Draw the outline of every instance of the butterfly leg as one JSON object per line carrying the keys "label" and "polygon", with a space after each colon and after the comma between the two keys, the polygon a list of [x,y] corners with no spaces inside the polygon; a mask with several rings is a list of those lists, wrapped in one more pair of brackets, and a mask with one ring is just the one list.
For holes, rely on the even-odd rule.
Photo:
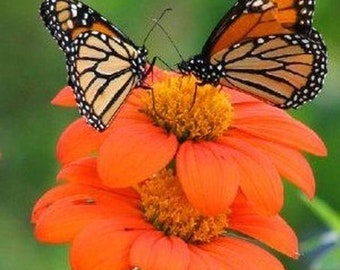
{"label": "butterfly leg", "polygon": [[[140,87],[143,89],[148,90],[150,90],[151,94],[152,102],[152,107],[155,114],[160,118],[164,119],[164,117],[159,113],[158,112],[156,108],[156,103],[155,94],[153,88],[148,84],[144,82]],[[151,62],[148,68],[145,73],[145,77],[147,77],[151,72],[151,79],[153,83],[153,68],[158,58],[156,57],[154,57]]]}
{"label": "butterfly leg", "polygon": [[158,61],[159,61],[165,65],[170,71],[174,71],[173,68],[172,69],[168,63],[167,65],[167,62],[160,57],[158,56],[154,56],[152,60],[147,69],[144,76],[147,77],[151,72],[151,78],[153,83],[153,68],[155,65],[157,60]]}
{"label": "butterfly leg", "polygon": [[201,82],[197,82],[195,85],[194,93],[191,105],[189,111],[190,112],[194,106],[196,101],[198,88],[201,86],[203,86],[207,83]]}
{"label": "butterfly leg", "polygon": [[150,87],[152,100],[153,112],[154,110],[155,115],[161,119],[165,120],[166,121],[171,121],[171,120],[167,118],[163,115],[157,111],[156,106],[156,100],[154,91],[152,87]]}

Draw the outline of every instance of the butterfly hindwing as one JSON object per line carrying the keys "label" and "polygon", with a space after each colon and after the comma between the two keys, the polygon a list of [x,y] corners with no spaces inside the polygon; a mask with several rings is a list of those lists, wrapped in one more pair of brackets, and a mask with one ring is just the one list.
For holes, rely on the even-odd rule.
{"label": "butterfly hindwing", "polygon": [[280,104],[281,108],[297,107],[307,101],[316,97],[322,86],[326,72],[327,72],[326,63],[327,58],[323,50],[322,45],[315,41],[298,34],[292,35],[274,35],[246,41],[235,45],[227,50],[222,56],[224,73],[220,83],[244,91],[274,104]]}
{"label": "butterfly hindwing", "polygon": [[135,55],[141,55],[136,53],[135,48],[119,40],[95,31],[82,33],[74,42],[74,51],[70,54],[68,64],[70,83],[74,87],[76,95],[76,99],[80,109],[80,113],[86,117],[89,123],[98,129],[104,129],[118,110],[129,93],[129,89],[133,89],[142,78],[137,72],[139,68],[136,64],[138,60]]}

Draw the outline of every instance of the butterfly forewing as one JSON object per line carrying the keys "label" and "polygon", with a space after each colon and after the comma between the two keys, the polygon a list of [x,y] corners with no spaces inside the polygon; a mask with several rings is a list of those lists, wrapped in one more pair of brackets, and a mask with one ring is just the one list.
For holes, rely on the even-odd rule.
{"label": "butterfly forewing", "polygon": [[123,33],[105,18],[82,2],[74,0],[46,0],[41,4],[40,11],[40,15],[46,26],[52,35],[57,41],[62,50],[66,52],[70,49],[69,47],[73,40],[83,32],[90,30],[96,31],[120,38],[125,40],[129,43],[132,43]]}
{"label": "butterfly forewing", "polygon": [[298,32],[304,35],[309,35],[311,30],[314,12],[315,6],[315,0],[272,0],[277,6],[278,12],[277,17],[279,22],[286,28],[290,29],[294,32]]}
{"label": "butterfly forewing", "polygon": [[57,41],[60,47],[65,52],[70,85],[73,89],[75,94],[80,113],[86,118],[87,122],[100,131],[104,130],[110,123],[133,88],[142,84],[145,76],[145,69],[147,52],[145,48],[135,46],[124,34],[105,18],[98,13],[79,1],[73,0],[46,0],[41,4],[40,13],[42,18],[46,26],[52,35]]}

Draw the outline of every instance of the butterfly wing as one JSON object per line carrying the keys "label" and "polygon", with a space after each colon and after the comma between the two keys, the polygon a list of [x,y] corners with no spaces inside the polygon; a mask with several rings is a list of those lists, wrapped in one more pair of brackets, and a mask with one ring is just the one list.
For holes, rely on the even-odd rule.
{"label": "butterfly wing", "polygon": [[[80,34],[75,40],[73,44],[73,50],[67,62],[70,80],[76,94],[76,99],[80,109],[80,113],[85,116],[88,122],[97,129],[102,130],[106,128],[129,94],[132,89],[143,79],[144,69],[139,72],[136,71],[142,68],[138,66],[137,52],[134,47],[126,43],[99,32],[93,31]],[[132,60],[137,62],[131,62]]]}
{"label": "butterfly wing", "polygon": [[308,36],[311,34],[313,18],[315,9],[315,0],[272,0],[277,6],[277,20],[282,24],[284,28],[289,29],[293,32],[296,32],[300,34]]}
{"label": "butterfly wing", "polygon": [[78,37],[81,33],[89,31],[97,31],[108,35],[112,37],[116,37],[128,43],[132,44],[132,42],[117,28],[105,18],[82,2],[74,0],[46,0],[41,4],[40,11],[41,17],[45,25],[52,35],[57,41],[60,47],[65,53],[70,52],[73,40]]}
{"label": "butterfly wing", "polygon": [[301,34],[309,34],[311,30],[313,13],[314,15],[315,0],[238,0],[235,4],[220,21],[209,37],[202,50],[201,55],[209,58],[220,50],[231,46],[245,40],[269,35],[290,34],[297,32]]}
{"label": "butterfly wing", "polygon": [[40,14],[46,26],[52,35],[57,41],[60,47],[65,52],[70,86],[73,88],[80,113],[86,118],[87,122],[100,131],[104,130],[110,123],[133,88],[141,84],[144,78],[147,52],[143,47],[137,47],[118,29],[99,14],[81,2],[74,0],[45,0],[42,4],[40,10]]}
{"label": "butterfly wing", "polygon": [[205,61],[216,65],[221,64],[223,71],[220,83],[227,86],[234,87],[256,96],[268,102],[283,108],[297,107],[309,100],[314,99],[322,87],[327,70],[327,58],[326,47],[318,32],[312,26],[315,0],[239,0],[220,22],[214,30],[203,48],[201,56]]}
{"label": "butterfly wing", "polygon": [[222,57],[224,65],[223,67],[225,73],[220,83],[229,87],[236,88],[256,96],[270,103],[275,104],[283,108],[296,107],[316,97],[322,87],[327,70],[326,63],[327,58],[322,46],[316,41],[297,34],[287,34],[275,36],[273,35],[249,40],[239,43],[224,51],[221,55],[217,55],[216,63],[220,63]]}

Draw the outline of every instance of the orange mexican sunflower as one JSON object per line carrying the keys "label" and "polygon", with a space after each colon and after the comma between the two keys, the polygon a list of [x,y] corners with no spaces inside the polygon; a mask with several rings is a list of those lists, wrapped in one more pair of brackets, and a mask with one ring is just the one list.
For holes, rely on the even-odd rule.
{"label": "orange mexican sunflower", "polygon": [[[35,205],[32,218],[35,228],[35,235],[40,241],[50,243],[71,243],[70,262],[73,270],[160,270],[195,270],[199,269],[212,270],[226,269],[279,270],[283,269],[282,264],[264,248],[263,244],[293,258],[298,258],[298,252],[296,235],[279,215],[260,215],[251,203],[240,192],[228,209],[215,216],[204,216],[189,203],[176,176],[171,169],[165,169],[137,186],[137,188],[113,189],[103,186],[96,169],[97,159],[93,157],[79,160],[75,163],[66,165],[59,173],[59,177],[68,181],[48,191]],[[262,242],[260,248],[258,241]]]}
{"label": "orange mexican sunflower", "polygon": [[[87,126],[83,119],[79,119],[66,128],[59,140],[57,147],[58,160],[63,164],[74,162],[83,157],[96,155],[98,159],[98,171],[104,184],[110,187],[119,188],[133,186],[166,167],[174,168],[185,194],[190,202],[201,212],[211,216],[227,210],[235,197],[239,186],[246,198],[253,202],[260,212],[269,214],[278,213],[283,203],[283,185],[280,176],[285,177],[299,188],[309,197],[313,197],[315,188],[312,170],[301,152],[307,152],[321,156],[326,155],[326,149],[320,138],[310,129],[281,110],[238,91],[222,87],[217,88],[210,85],[199,86],[194,78],[189,76],[180,76],[174,73],[154,70],[155,81],[149,81],[153,92],[142,89],[135,89],[110,127],[102,134]],[[54,104],[69,105],[73,98],[70,88],[64,88],[53,101]]]}

